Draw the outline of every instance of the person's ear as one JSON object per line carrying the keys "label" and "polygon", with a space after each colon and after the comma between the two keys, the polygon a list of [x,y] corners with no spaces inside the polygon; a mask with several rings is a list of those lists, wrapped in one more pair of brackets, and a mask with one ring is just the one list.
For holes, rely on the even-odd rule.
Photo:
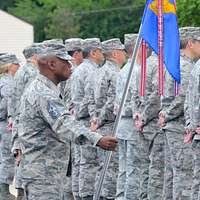
{"label": "person's ear", "polygon": [[79,55],[79,52],[77,51],[75,51],[73,55],[73,57],[75,57]]}
{"label": "person's ear", "polygon": [[56,64],[54,60],[49,60],[47,64],[48,64],[49,68],[49,69],[54,70],[56,69]]}
{"label": "person's ear", "polygon": [[191,40],[189,40],[187,45],[188,45],[189,48],[193,48],[194,42]]}
{"label": "person's ear", "polygon": [[91,51],[91,56],[94,57],[96,56],[96,51],[94,50]]}

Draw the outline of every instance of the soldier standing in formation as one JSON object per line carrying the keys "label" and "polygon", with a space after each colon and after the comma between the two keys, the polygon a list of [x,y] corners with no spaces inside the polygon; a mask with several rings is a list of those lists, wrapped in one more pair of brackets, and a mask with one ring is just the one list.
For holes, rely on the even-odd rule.
{"label": "soldier standing in formation", "polygon": [[8,122],[12,112],[11,99],[12,96],[14,91],[14,76],[19,67],[19,62],[14,54],[5,54],[0,56],[0,73],[4,75],[0,78],[0,130],[1,134],[0,151],[0,160],[1,158],[0,167],[0,199],[5,200],[15,200],[14,196],[10,194],[9,189],[9,185],[11,185],[13,181],[14,177],[14,171],[15,162],[14,157],[11,152],[11,147],[12,131],[8,126]]}
{"label": "soldier standing in formation", "polygon": [[[19,66],[15,56],[10,54],[0,54],[0,70],[3,75],[0,79],[0,175],[0,200],[15,199],[9,192],[9,186],[12,182],[15,175],[18,192],[17,200],[27,199],[36,200],[93,200],[96,189],[104,163],[105,155],[105,150],[114,150],[102,188],[101,200],[158,200],[181,200],[188,199],[192,190],[191,199],[195,200],[199,198],[200,173],[199,168],[199,137],[200,133],[199,80],[200,69],[197,61],[200,57],[200,27],[186,27],[180,29],[181,43],[181,73],[182,79],[178,97],[174,93],[174,82],[166,70],[165,75],[165,94],[161,99],[158,93],[158,59],[154,52],[147,60],[146,90],[144,96],[140,97],[141,67],[141,48],[140,48],[133,71],[133,76],[117,134],[117,138],[119,142],[118,149],[116,138],[108,136],[112,131],[115,118],[118,112],[123,91],[130,67],[132,52],[138,34],[125,34],[125,47],[118,38],[111,39],[101,42],[99,38],[90,38],[86,39],[74,38],[65,40],[65,46],[62,39],[47,40],[41,43],[35,43],[23,51],[28,62],[17,71]],[[17,170],[14,169],[14,159],[13,152],[16,157]],[[193,179],[192,185],[192,154],[194,162]],[[129,59],[126,62],[126,52]]]}

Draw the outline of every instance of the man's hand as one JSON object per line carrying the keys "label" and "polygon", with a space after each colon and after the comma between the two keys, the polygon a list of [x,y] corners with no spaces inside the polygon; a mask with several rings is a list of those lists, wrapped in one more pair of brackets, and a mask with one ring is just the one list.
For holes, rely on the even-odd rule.
{"label": "man's hand", "polygon": [[143,123],[141,117],[142,116],[138,113],[136,113],[135,118],[135,124],[137,131],[141,131],[142,133],[143,129]]}
{"label": "man's hand", "polygon": [[159,118],[158,123],[160,127],[161,128],[165,126],[166,125],[165,120],[165,114],[161,112],[159,114]]}
{"label": "man's hand", "polygon": [[116,104],[115,103],[114,110],[114,114],[117,115],[119,111],[120,106]]}
{"label": "man's hand", "polygon": [[21,161],[21,159],[22,153],[20,149],[16,149],[14,154],[15,156],[15,162],[16,166],[20,166],[19,165]]}
{"label": "man's hand", "polygon": [[189,144],[192,143],[192,136],[193,136],[191,132],[187,129],[185,131],[184,138],[184,142],[185,144]]}
{"label": "man's hand", "polygon": [[115,151],[114,150],[116,149],[118,142],[116,138],[111,136],[104,136],[98,141],[97,146],[98,146],[105,150]]}
{"label": "man's hand", "polygon": [[12,131],[13,126],[13,122],[11,116],[9,119],[8,117],[8,122],[7,129],[8,131]]}
{"label": "man's hand", "polygon": [[97,120],[98,119],[93,119],[91,122],[90,126],[90,130],[93,132],[97,132],[96,131],[99,127]]}

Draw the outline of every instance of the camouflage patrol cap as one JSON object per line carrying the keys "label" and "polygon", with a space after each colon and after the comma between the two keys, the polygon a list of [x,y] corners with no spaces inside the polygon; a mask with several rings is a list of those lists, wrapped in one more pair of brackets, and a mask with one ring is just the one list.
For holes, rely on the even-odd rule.
{"label": "camouflage patrol cap", "polygon": [[7,54],[8,53],[0,53],[0,56]]}
{"label": "camouflage patrol cap", "polygon": [[63,40],[61,39],[57,39],[59,38],[56,39],[52,39],[43,41],[43,44],[47,45],[54,44],[63,44]]}
{"label": "camouflage patrol cap", "polygon": [[183,27],[179,29],[179,31],[181,39],[188,39],[186,40],[190,39],[199,40],[200,42],[200,27]]}
{"label": "camouflage patrol cap", "polygon": [[19,64],[19,60],[17,58],[15,54],[10,54],[6,53],[8,54],[4,54],[0,56],[0,65],[3,65],[11,63],[14,64]]}
{"label": "camouflage patrol cap", "polygon": [[65,42],[65,46],[67,51],[74,51],[81,50],[82,49],[82,45],[83,41],[81,38],[69,38],[71,39],[66,39]]}
{"label": "camouflage patrol cap", "polygon": [[87,39],[86,39],[82,41],[82,45],[83,51],[87,50],[96,49],[102,49],[102,45],[100,39],[98,38],[89,38]]}
{"label": "camouflage patrol cap", "polygon": [[72,61],[74,59],[67,53],[66,49],[60,49],[58,50],[57,48],[57,50],[51,47],[48,48],[47,47],[41,56],[54,55],[58,58],[64,60],[68,61]]}
{"label": "camouflage patrol cap", "polygon": [[53,48],[56,50],[63,49],[65,49],[66,51],[64,44],[63,45],[63,40],[61,39],[54,39],[50,40],[47,40],[42,43],[43,44],[45,48],[50,48],[48,47]]}
{"label": "camouflage patrol cap", "polygon": [[44,46],[35,44],[32,45],[27,47],[23,50],[23,54],[26,59],[28,59],[35,55],[37,55],[41,54],[44,50]]}
{"label": "camouflage patrol cap", "polygon": [[66,52],[66,49],[64,45],[65,44],[57,44],[59,43],[55,44],[57,43],[53,43],[51,44],[45,45],[45,48],[51,48],[55,50],[65,50]]}
{"label": "camouflage patrol cap", "polygon": [[134,45],[138,36],[138,34],[125,34],[124,37],[124,44],[125,46],[130,45]]}
{"label": "camouflage patrol cap", "polygon": [[125,48],[125,47],[121,42],[119,38],[115,38],[107,40],[103,42],[102,43],[103,49],[104,51],[117,50],[124,50]]}

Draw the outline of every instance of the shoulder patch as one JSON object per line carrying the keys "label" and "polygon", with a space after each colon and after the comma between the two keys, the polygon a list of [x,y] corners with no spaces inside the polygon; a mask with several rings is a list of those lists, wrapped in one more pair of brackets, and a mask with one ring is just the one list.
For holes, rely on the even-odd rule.
{"label": "shoulder patch", "polygon": [[61,116],[61,113],[59,109],[56,105],[57,104],[52,103],[54,102],[48,101],[47,104],[47,109],[49,114],[52,118],[52,119],[56,120],[57,119]]}

